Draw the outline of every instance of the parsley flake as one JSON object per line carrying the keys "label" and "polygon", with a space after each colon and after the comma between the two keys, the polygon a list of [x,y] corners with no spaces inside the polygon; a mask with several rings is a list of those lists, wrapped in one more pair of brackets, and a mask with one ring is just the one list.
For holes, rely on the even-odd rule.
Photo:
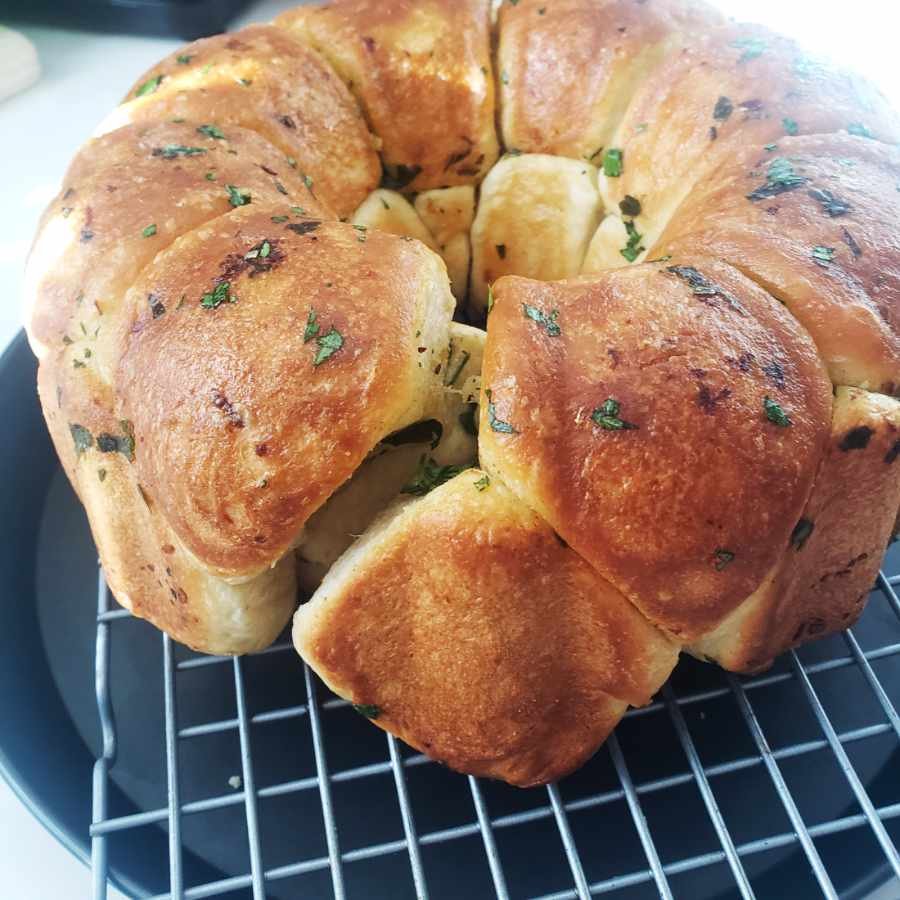
{"label": "parsley flake", "polygon": [[234,207],[239,207],[251,203],[251,195],[249,191],[229,184],[225,186],[229,197],[230,204]]}
{"label": "parsley flake", "polygon": [[204,124],[197,128],[197,132],[214,139],[225,139],[225,135],[219,128],[219,127],[213,124]]}
{"label": "parsley flake", "polygon": [[605,151],[602,161],[602,166],[604,174],[608,177],[620,177],[623,170],[623,150],[616,148],[610,148]]}
{"label": "parsley flake", "polygon": [[280,224],[284,223],[288,221],[288,216],[284,215],[277,215],[269,218],[273,223]]}
{"label": "parsley flake", "polygon": [[94,445],[94,441],[93,436],[89,430],[83,426],[77,423],[70,423],[69,426],[73,441],[76,455],[79,456]]}
{"label": "parsley flake", "polygon": [[714,567],[716,571],[723,571],[735,558],[735,553],[729,550],[721,548],[717,548],[714,552]]}
{"label": "parsley flake", "polygon": [[142,236],[145,238],[151,237],[157,234],[157,224],[148,224],[142,231]]}
{"label": "parsley flake", "polygon": [[864,124],[860,122],[849,123],[846,129],[849,134],[856,136],[872,139],[875,137],[874,136],[870,129]]}
{"label": "parsley flake", "polygon": [[833,218],[838,217],[845,214],[851,210],[850,204],[836,197],[829,191],[817,188],[812,188],[807,192],[810,197],[820,203],[824,212],[829,216]]}
{"label": "parsley flake", "polygon": [[772,152],[778,149],[776,143],[771,143],[764,145],[763,149],[768,152]]}
{"label": "parsley flake", "polygon": [[766,42],[759,38],[748,37],[736,40],[731,42],[730,46],[743,51],[737,62],[743,63],[759,57],[764,53],[767,48]]}
{"label": "parsley flake", "polygon": [[370,719],[377,719],[381,714],[381,710],[377,705],[371,704],[352,704],[353,709],[358,713],[363,716]]}
{"label": "parsley flake", "polygon": [[594,423],[606,430],[633,430],[639,427],[632,423],[624,421],[619,415],[620,411],[620,403],[615,399],[610,397],[605,400],[603,404],[592,412],[591,418]]}
{"label": "parsley flake", "polygon": [[161,74],[147,80],[136,89],[135,93],[135,97],[140,97],[154,93],[159,87],[165,76]]}
{"label": "parsley flake", "polygon": [[767,182],[745,196],[752,201],[756,201],[769,198],[795,189],[807,183],[807,178],[797,174],[790,160],[784,157],[777,157],[769,163],[766,176]]}
{"label": "parsley flake", "polygon": [[402,487],[400,493],[418,496],[422,496],[453,478],[465,470],[465,467],[450,465],[439,465],[432,457],[422,456],[419,462],[419,466],[411,481]]}
{"label": "parsley flake", "polygon": [[151,155],[168,159],[173,159],[179,157],[186,157],[204,154],[208,151],[204,148],[170,144],[160,148],[155,148],[151,151]]}
{"label": "parsley flake", "polygon": [[311,308],[308,315],[303,337],[303,342],[307,343],[318,335],[320,330],[320,327],[317,321],[317,314],[315,310]]}
{"label": "parsley flake", "polygon": [[785,116],[782,121],[783,126],[786,133],[791,136],[796,136],[799,132],[799,126],[796,120]]}
{"label": "parsley flake", "polygon": [[522,305],[524,316],[546,329],[547,335],[553,337],[561,335],[561,330],[557,320],[559,314],[559,310],[554,310],[548,315],[541,310],[533,306],[523,303]]}
{"label": "parsley flake", "polygon": [[483,476],[473,483],[474,487],[480,492],[482,492],[488,488],[490,484],[490,477],[485,473]]}
{"label": "parsley flake", "polygon": [[176,59],[178,64],[187,65],[193,59],[193,55],[183,54],[178,55]]}
{"label": "parsley flake", "polygon": [[646,249],[641,243],[643,235],[638,232],[634,224],[633,220],[625,220],[624,224],[628,238],[627,242],[625,247],[620,249],[620,254],[629,262],[634,262],[640,254]]}
{"label": "parsley flake", "polygon": [[729,118],[733,111],[733,102],[726,96],[720,96],[715,105],[713,113],[713,118],[717,120],[724,121]]}
{"label": "parsley flake", "polygon": [[777,402],[766,396],[763,401],[763,407],[767,419],[774,424],[780,427],[787,427],[792,425],[792,421],[782,407]]}
{"label": "parsley flake", "polygon": [[344,344],[343,336],[333,325],[328,332],[316,338],[318,349],[313,360],[313,364],[316,368],[335,354]]}
{"label": "parsley flake", "polygon": [[824,265],[833,261],[835,254],[835,248],[822,246],[816,246],[812,248],[811,255],[812,259],[819,265]]}
{"label": "parsley flake", "polygon": [[210,309],[216,309],[225,302],[232,303],[236,302],[237,298],[230,292],[230,283],[227,281],[221,281],[216,285],[212,291],[202,296],[200,304],[203,308]]}
{"label": "parsley flake", "polygon": [[487,412],[489,425],[492,430],[499,433],[512,434],[518,434],[518,431],[509,423],[499,419],[496,415],[496,407],[492,399],[492,390],[486,390],[485,395],[488,401]]}
{"label": "parsley flake", "polygon": [[205,174],[205,179],[208,181],[214,181],[216,180],[216,176],[214,172],[210,171]]}

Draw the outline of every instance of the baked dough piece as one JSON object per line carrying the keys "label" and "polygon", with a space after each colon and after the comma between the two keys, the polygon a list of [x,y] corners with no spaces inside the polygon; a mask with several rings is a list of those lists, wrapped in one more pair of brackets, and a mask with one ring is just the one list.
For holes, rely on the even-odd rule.
{"label": "baked dough piece", "polygon": [[451,283],[451,288],[459,303],[465,300],[468,283],[471,252],[470,233],[475,213],[475,190],[470,184],[421,192],[415,199],[415,208],[421,219],[430,231],[446,264]]}
{"label": "baked dough piece", "polygon": [[900,150],[875,141],[843,134],[783,138],[773,145],[745,147],[696,187],[677,212],[652,255],[704,252],[733,264],[785,304],[814,338],[834,384],[853,385],[887,393],[900,393],[900,264],[895,233],[900,216]]}
{"label": "baked dough piece", "polygon": [[547,284],[510,276],[495,284],[482,379],[485,393],[479,430],[481,463],[545,518],[567,543],[625,595],[654,623],[680,638],[691,641],[716,625],[757,587],[780,556],[805,505],[828,438],[832,388],[810,338],[783,307],[732,268],[708,258],[680,258],[668,264],[635,266],[594,277]]}
{"label": "baked dough piece", "polygon": [[138,478],[187,548],[210,570],[226,578],[248,578],[271,566],[293,547],[306,520],[350,477],[381,438],[421,418],[440,384],[433,368],[445,355],[453,303],[440,259],[421,244],[344,224],[317,221],[273,223],[268,209],[250,206],[184,236],[147,267],[129,294],[131,317],[124,325],[117,383],[121,416],[135,423]]}
{"label": "baked dough piece", "polygon": [[631,0],[520,0],[515,3],[503,3],[499,9],[497,62],[503,139],[505,146],[526,153],[542,153],[566,156],[599,164],[635,91],[674,46],[681,34],[719,23],[722,17],[704,3],[664,0],[637,2]]}
{"label": "baked dough piece", "polygon": [[578,556],[562,544],[547,525],[496,480],[486,485],[484,472],[472,468],[422,498],[389,511],[335,564],[310,602],[300,607],[293,622],[296,648],[334,691],[355,703],[380,726],[453,768],[526,786],[555,780],[583,763],[600,745],[630,705],[645,705],[672,670],[678,648],[652,627]]}
{"label": "baked dough piece", "polygon": [[357,97],[374,133],[380,138],[383,161],[392,186],[414,190],[479,182],[497,158],[498,147],[494,123],[494,88],[491,74],[489,0],[391,0],[333,0],[328,4],[299,6],[280,15],[275,22],[322,53]]}
{"label": "baked dough piece", "polygon": [[802,643],[849,627],[859,616],[876,577],[900,499],[900,402],[848,386],[836,389],[830,443],[805,510],[796,525],[782,559],[760,588],[713,631],[689,648],[691,652],[708,658],[733,671],[757,671],[768,667],[777,655]]}
{"label": "baked dough piece", "polygon": [[543,280],[558,279],[577,274],[580,270],[588,244],[599,220],[601,208],[597,185],[597,170],[590,163],[544,155],[507,155],[497,163],[481,186],[480,200],[471,233],[472,259],[469,304],[475,317],[483,315],[486,308],[489,285],[502,275],[511,273]]}
{"label": "baked dough piece", "polygon": [[431,249],[436,249],[436,245],[431,233],[422,221],[413,205],[401,194],[395,191],[379,188],[369,195],[352,216],[351,221],[355,224],[397,235],[410,237],[419,240]]}
{"label": "baked dough piece", "polygon": [[79,152],[66,173],[61,190],[45,212],[27,264],[25,279],[26,324],[32,348],[39,357],[64,342],[77,348],[85,365],[101,366],[108,382],[114,365],[105,347],[124,295],[141,269],[180,235],[234,209],[233,201],[278,206],[270,212],[296,218],[293,205],[314,216],[327,215],[301,178],[271,145],[252,132],[236,126],[225,128],[220,139],[198,132],[196,123],[151,123],[130,125],[89,141]]}
{"label": "baked dough piece", "polygon": [[608,169],[600,184],[608,211],[616,211],[628,195],[643,205],[636,225],[652,244],[680,201],[707,176],[710,169],[745,145],[760,146],[788,135],[850,130],[867,134],[879,140],[897,141],[900,135],[897,116],[878,92],[858,78],[828,68],[803,55],[795,43],[754,25],[728,25],[685,33],[681,44],[647,77],[633,97],[609,149],[622,151],[622,165]]}
{"label": "baked dough piece", "polygon": [[147,619],[183,644],[207,653],[238,654],[258,651],[269,645],[283,629],[296,605],[296,583],[293,559],[289,554],[256,577],[236,584],[215,577],[184,548],[160,511],[138,482],[134,461],[135,446],[133,424],[114,415],[112,392],[94,368],[73,368],[71,347],[54,350],[40,364],[38,385],[45,418],[62,465],[85,508],[108,584],[119,602],[137,616]]}
{"label": "baked dough piece", "polygon": [[339,216],[348,216],[380,181],[380,165],[369,132],[352,96],[330,66],[316,53],[280,29],[257,24],[236,32],[198,40],[176,51],[144,74],[127,93],[124,104],[111,114],[101,128],[106,131],[130,121],[155,121],[180,119],[227,131],[227,126],[240,125],[256,131],[281,151],[282,157],[275,169],[283,171],[289,158],[302,177],[307,176],[317,197]]}

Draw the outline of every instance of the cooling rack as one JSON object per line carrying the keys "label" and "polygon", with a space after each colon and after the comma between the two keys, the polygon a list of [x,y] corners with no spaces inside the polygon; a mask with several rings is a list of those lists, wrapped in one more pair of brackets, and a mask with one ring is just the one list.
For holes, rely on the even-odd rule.
{"label": "cooling rack", "polygon": [[[166,889],[153,898],[263,897],[534,897],[557,900],[612,894],[617,897],[859,897],[893,879],[900,894],[900,718],[900,547],[893,545],[862,618],[852,629],[788,654],[764,675],[739,678],[685,658],[653,704],[629,712],[607,744],[585,768],[557,785],[526,791],[451,773],[380,732],[326,690],[284,639],[264,652],[240,659],[192,654],[115,605],[100,574],[98,592],[95,686],[103,741],[94,769],[91,838],[94,898],[105,898],[108,879],[117,880],[116,848],[153,828],[167,832]],[[130,660],[113,652],[125,629],[142,629],[143,640],[160,641],[161,670],[145,673],[148,680],[160,679],[164,734],[150,735],[164,761],[165,795],[156,807],[111,809],[111,791],[121,759],[116,719],[143,714],[116,696],[117,668]]]}

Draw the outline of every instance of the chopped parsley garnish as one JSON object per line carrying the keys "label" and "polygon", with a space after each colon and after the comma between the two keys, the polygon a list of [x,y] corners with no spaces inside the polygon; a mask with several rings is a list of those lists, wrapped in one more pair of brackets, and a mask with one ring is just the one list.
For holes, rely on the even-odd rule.
{"label": "chopped parsley garnish", "polygon": [[639,216],[642,211],[642,207],[640,201],[631,195],[626,195],[619,203],[619,208],[622,214],[633,218]]}
{"label": "chopped parsley garnish", "polygon": [[824,265],[833,261],[835,254],[835,248],[822,246],[816,246],[812,248],[811,255],[812,259],[819,265]]}
{"label": "chopped parsley garnish", "polygon": [[603,404],[592,412],[591,418],[594,423],[606,430],[633,430],[638,428],[638,426],[624,420],[620,417],[620,402],[610,397],[605,400]]}
{"label": "chopped parsley garnish", "polygon": [[297,215],[302,216],[306,215],[306,211],[305,208],[298,206],[290,206],[290,211]]}
{"label": "chopped parsley garnish", "polygon": [[509,76],[506,70],[502,70],[500,74],[500,79],[502,84],[509,85],[510,81]]}
{"label": "chopped parsley garnish", "polygon": [[303,179],[304,184],[307,189],[311,191],[313,187],[314,181],[312,177],[308,174],[304,174]]}
{"label": "chopped parsley garnish", "polygon": [[288,216],[284,215],[278,215],[270,217],[273,223],[280,224],[284,223],[288,221]]}
{"label": "chopped parsley garnish", "polygon": [[314,231],[319,228],[322,223],[321,220],[308,220],[300,223],[291,223],[286,226],[289,230],[301,235]]}
{"label": "chopped parsley garnish", "polygon": [[119,452],[132,462],[134,458],[135,442],[132,422],[126,420],[120,420],[120,426],[123,431],[123,435],[116,435],[106,432],[98,434],[96,438],[97,449],[101,452],[106,453]]}
{"label": "chopped parsley garnish", "polygon": [[785,192],[793,190],[807,183],[808,179],[797,174],[790,160],[783,157],[777,157],[770,162],[767,170],[766,183],[760,186],[745,197],[752,201],[756,201],[773,197]]}
{"label": "chopped parsley garnish", "polygon": [[422,496],[460,474],[466,467],[450,465],[439,465],[431,457],[423,456],[419,462],[419,466],[411,481],[402,487],[400,493],[418,496]]}
{"label": "chopped parsley garnish", "polygon": [[204,154],[208,151],[205,148],[171,144],[160,148],[155,148],[151,151],[151,155],[161,157],[165,159],[173,159],[179,157],[186,157]]}
{"label": "chopped parsley garnish", "polygon": [[151,237],[157,234],[157,224],[148,224],[142,231],[142,236],[145,238]]}
{"label": "chopped parsley garnish", "polygon": [[176,59],[179,64],[186,65],[193,59],[193,55],[183,54],[178,55]]}
{"label": "chopped parsley garnish", "polygon": [[492,431],[508,434],[518,434],[518,431],[509,423],[498,418],[496,414],[496,407],[492,399],[492,390],[486,390],[485,393],[488,403],[487,409],[489,425]]}
{"label": "chopped parsley garnish", "polygon": [[608,177],[620,177],[623,170],[623,150],[616,148],[610,148],[605,151],[602,161],[602,166],[604,174]]}
{"label": "chopped parsley garnish", "polygon": [[76,455],[79,456],[94,445],[94,441],[93,436],[89,430],[83,426],[77,423],[70,423],[69,426],[73,441]]}
{"label": "chopped parsley garnish", "polygon": [[790,545],[795,547],[797,551],[800,551],[814,530],[814,522],[805,518],[801,518],[794,528],[790,537]]}
{"label": "chopped parsley garnish", "polygon": [[726,96],[720,96],[715,105],[713,113],[713,118],[717,120],[724,121],[729,118],[733,111],[733,102]]}
{"label": "chopped parsley garnish", "polygon": [[553,337],[561,335],[561,330],[557,320],[559,313],[558,309],[551,311],[549,315],[536,307],[523,303],[522,305],[524,316],[546,329],[547,335]]}
{"label": "chopped parsley garnish", "polygon": [[313,364],[316,368],[335,354],[342,347],[344,342],[343,337],[339,331],[333,326],[323,335],[316,337],[316,341],[318,349],[313,360]]}
{"label": "chopped parsley garnish", "polygon": [[677,276],[687,283],[693,294],[701,297],[711,297],[720,296],[734,310],[742,314],[747,313],[741,303],[730,293],[708,279],[693,266],[667,266],[666,271]]}
{"label": "chopped parsley garnish", "polygon": [[749,37],[736,40],[729,45],[734,48],[744,50],[737,62],[742,63],[751,60],[760,56],[767,48],[766,42],[759,38],[753,38]]}
{"label": "chopped parsley garnish", "polygon": [[763,149],[768,152],[772,152],[778,149],[776,143],[771,143],[764,145]]}
{"label": "chopped parsley garnish", "polygon": [[317,314],[315,310],[311,308],[308,315],[303,337],[304,343],[307,343],[318,335],[320,330],[320,327],[317,320]]}
{"label": "chopped parsley garnish", "polygon": [[367,238],[367,226],[357,224],[352,227],[358,232],[357,237],[358,242],[365,242]]}
{"label": "chopped parsley garnish", "polygon": [[216,285],[212,291],[202,296],[200,304],[203,308],[212,309],[217,308],[225,302],[232,303],[236,302],[237,298],[230,292],[230,283],[227,281],[221,281]]}
{"label": "chopped parsley garnish", "polygon": [[225,135],[219,128],[219,127],[213,124],[204,124],[197,128],[197,132],[214,139],[225,139]]}
{"label": "chopped parsley garnish", "polygon": [[271,245],[268,240],[263,240],[260,244],[252,248],[246,253],[245,253],[243,258],[247,260],[266,259],[271,254]]}
{"label": "chopped parsley garnish", "polygon": [[723,571],[735,558],[735,553],[729,550],[721,548],[717,548],[714,552],[714,567],[716,571]]}
{"label": "chopped parsley garnish", "polygon": [[849,134],[870,139],[874,138],[874,136],[870,129],[864,124],[860,122],[849,123],[846,129]]}
{"label": "chopped parsley garnish", "polygon": [[136,89],[135,93],[135,97],[139,97],[154,93],[159,87],[165,75],[160,74],[147,80]]}
{"label": "chopped parsley garnish", "polygon": [[482,492],[488,488],[490,484],[490,480],[489,475],[485,474],[475,482],[473,484],[476,489],[480,492]]}
{"label": "chopped parsley garnish", "polygon": [[205,179],[209,181],[214,181],[216,180],[216,176],[214,172],[210,171],[205,174]]}
{"label": "chopped parsley garnish", "polygon": [[251,195],[249,191],[229,184],[226,188],[229,198],[230,204],[234,207],[239,207],[251,203]]}
{"label": "chopped parsley garnish", "polygon": [[777,402],[766,396],[763,401],[763,407],[767,419],[774,424],[780,427],[787,427],[792,425],[792,421],[782,407]]}
{"label": "chopped parsley garnish", "polygon": [[646,249],[641,243],[643,235],[638,232],[634,224],[633,220],[624,220],[624,224],[628,238],[627,242],[625,247],[620,249],[620,254],[629,262],[634,262],[639,255]]}
{"label": "chopped parsley garnish", "polygon": [[363,716],[370,719],[377,719],[381,714],[381,710],[377,705],[369,704],[352,704],[353,709],[358,713]]}
{"label": "chopped parsley garnish", "polygon": [[796,136],[799,132],[799,126],[796,120],[786,117],[781,120],[786,133],[791,136]]}
{"label": "chopped parsley garnish", "polygon": [[807,192],[809,196],[821,204],[824,212],[831,217],[837,217],[845,214],[851,210],[851,205],[836,197],[829,191],[817,188],[812,188]]}

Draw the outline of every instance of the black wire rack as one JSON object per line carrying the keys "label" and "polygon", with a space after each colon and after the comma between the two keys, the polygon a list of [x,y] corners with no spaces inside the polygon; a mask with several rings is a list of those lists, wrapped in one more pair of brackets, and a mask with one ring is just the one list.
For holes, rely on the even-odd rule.
{"label": "black wire rack", "polygon": [[[195,656],[162,635],[166,804],[125,815],[109,814],[110,773],[117,761],[117,732],[111,692],[110,647],[128,612],[114,606],[101,574],[99,582],[96,651],[96,690],[103,746],[94,770],[92,838],[93,896],[105,898],[110,869],[109,842],[117,835],[154,825],[168,830],[169,890],[153,899],[247,896],[260,900],[293,877],[319,873],[319,888],[289,896],[322,896],[323,884],[337,898],[354,895],[346,873],[355,865],[390,857],[403,862],[401,883],[388,886],[385,896],[460,896],[443,876],[434,879],[428,869],[433,859],[454,852],[455,865],[471,865],[452,848],[465,842],[466,852],[485,871],[483,896],[538,896],[543,900],[567,900],[616,892],[616,896],[701,896],[696,878],[715,869],[726,882],[725,896],[839,896],[847,892],[836,877],[851,855],[863,852],[848,838],[868,840],[868,887],[894,882],[900,895],[900,859],[895,842],[900,834],[900,717],[896,708],[900,682],[900,575],[880,573],[865,614],[853,629],[785,655],[770,672],[754,677],[738,677],[690,661],[682,663],[656,700],[647,707],[631,710],[596,758],[578,775],[545,789],[525,791],[450,773],[388,736],[381,759],[330,769],[335,749],[331,716],[355,716],[297,659],[296,703],[255,711],[248,705],[248,669],[255,657],[294,654],[289,641],[282,641],[254,656],[242,658]],[[246,824],[247,871],[199,883],[186,884],[182,837],[185,823],[227,808],[241,810]],[[298,845],[296,860],[271,864],[259,807],[270,799],[305,793],[318,796],[325,841],[311,855]],[[241,771],[228,792],[185,802],[179,759],[189,742],[238,735]],[[315,768],[303,777],[262,785],[253,760],[258,730],[293,719],[308,721]],[[233,682],[235,716],[189,725],[179,723],[177,687],[188,671],[215,666],[220,678]],[[391,779],[402,831],[385,840],[373,826],[364,840],[346,841],[349,813],[336,809],[335,793],[348,783],[356,786],[356,811],[365,818],[366,792],[376,778]],[[469,807],[468,821],[437,828],[413,801],[424,789],[409,780],[422,770],[440,770]],[[530,871],[544,871],[543,853],[555,860],[560,883],[548,892],[545,880],[521,876],[522,854],[502,847],[516,829],[542,826],[540,841],[530,844]],[[790,853],[808,877],[805,887],[760,888],[757,860]],[[660,807],[685,833],[705,830],[711,834],[705,850],[677,856],[661,840]],[[886,746],[888,778],[860,775],[856,750],[880,742]],[[649,719],[662,719],[674,736],[672,747],[648,747],[628,731]],[[848,796],[838,815],[811,814],[808,792]],[[734,808],[726,782],[737,775],[755,775],[758,786]],[[748,751],[720,759],[716,735],[741,733]],[[804,788],[797,773],[814,772],[822,762],[831,765],[829,778]],[[812,728],[800,740],[788,725],[805,718]],[[701,680],[678,679],[683,666],[694,666]],[[763,823],[754,837],[742,824],[749,818]],[[723,704],[728,704],[735,718],[723,720]],[[609,781],[598,775],[601,764],[610,769]],[[690,790],[698,802],[692,807],[683,791]],[[830,709],[834,696],[850,701]]]}

